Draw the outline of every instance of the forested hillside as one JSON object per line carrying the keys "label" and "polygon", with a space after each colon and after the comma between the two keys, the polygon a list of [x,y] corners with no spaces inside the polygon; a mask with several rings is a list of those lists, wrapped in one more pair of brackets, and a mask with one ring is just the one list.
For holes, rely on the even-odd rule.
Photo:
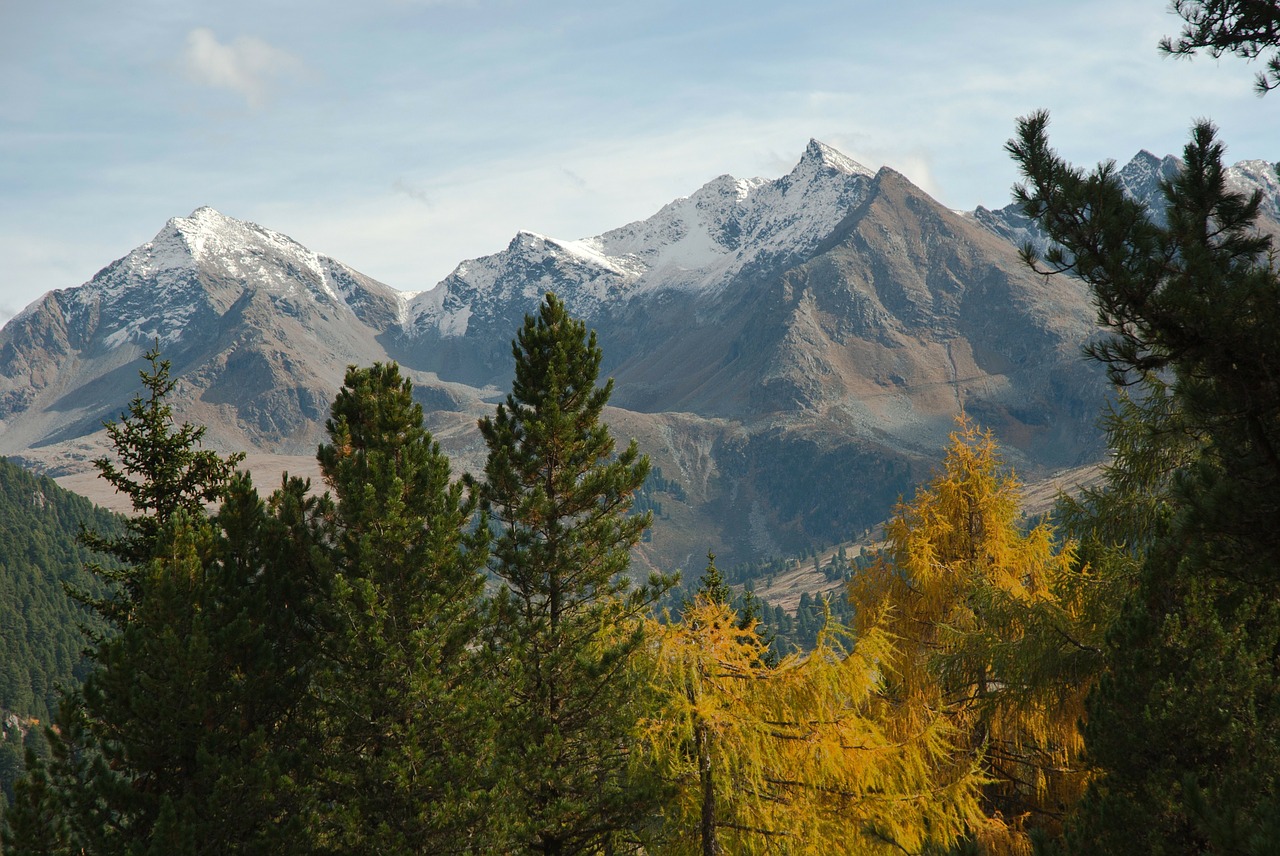
{"label": "forested hillside", "polygon": [[99,592],[100,586],[84,568],[94,554],[78,538],[82,529],[105,534],[119,531],[120,519],[78,495],[62,489],[49,478],[38,477],[0,457],[0,802],[10,800],[14,782],[22,772],[25,747],[44,750],[40,729],[57,708],[60,688],[80,685],[88,671],[82,626],[98,626],[89,612],[66,594],[67,587],[87,592]]}
{"label": "forested hillside", "polygon": [[83,568],[95,555],[78,540],[82,529],[105,534],[119,530],[119,517],[93,505],[89,500],[58,487],[51,479],[36,476],[0,458],[0,652],[0,709],[45,721],[56,708],[59,685],[83,681],[87,669],[81,654],[86,644],[79,628],[89,617],[89,613],[66,595],[65,586],[86,590],[95,584]]}

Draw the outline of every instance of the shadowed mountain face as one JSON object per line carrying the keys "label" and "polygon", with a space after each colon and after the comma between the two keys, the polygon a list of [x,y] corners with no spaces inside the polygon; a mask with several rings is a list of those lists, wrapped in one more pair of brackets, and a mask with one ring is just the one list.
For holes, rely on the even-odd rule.
{"label": "shadowed mountain face", "polygon": [[[474,422],[501,397],[511,372],[510,339],[545,291],[554,290],[597,331],[616,393],[608,416],[619,438],[635,437],[678,490],[654,493],[663,511],[643,557],[662,567],[695,567],[709,547],[729,561],[767,556],[847,537],[884,518],[894,500],[929,473],[961,408],[993,431],[1025,477],[1096,460],[1103,449],[1094,424],[1105,392],[1102,373],[1080,357],[1080,346],[1096,332],[1086,291],[1071,279],[1037,277],[1020,263],[1015,244],[1036,237],[1012,209],[962,215],[946,210],[892,169],[874,173],[814,141],[791,173],[776,180],[719,178],[640,222],[574,242],[521,233],[499,254],[465,262],[429,293],[402,294],[270,230],[204,209],[171,221],[157,236],[77,288],[51,292],[0,329],[0,451],[57,475],[81,472],[102,449],[101,420],[116,417],[137,389],[138,358],[157,340],[179,381],[173,402],[181,417],[208,425],[211,446],[268,453],[311,455],[346,366],[397,359],[414,379],[431,427],[461,469],[479,469],[484,454]],[[1142,154],[1126,168],[1136,196],[1148,195],[1176,162]],[[1274,175],[1248,162],[1234,168],[1243,188],[1262,187],[1273,212],[1280,210]]]}

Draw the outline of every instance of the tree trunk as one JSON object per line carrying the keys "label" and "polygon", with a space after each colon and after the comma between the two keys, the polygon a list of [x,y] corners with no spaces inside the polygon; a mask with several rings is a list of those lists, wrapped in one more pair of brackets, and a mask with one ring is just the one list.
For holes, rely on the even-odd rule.
{"label": "tree trunk", "polygon": [[700,721],[695,726],[695,744],[698,755],[700,781],[702,792],[701,830],[702,856],[719,856],[722,852],[717,838],[715,796],[709,735],[705,724]]}

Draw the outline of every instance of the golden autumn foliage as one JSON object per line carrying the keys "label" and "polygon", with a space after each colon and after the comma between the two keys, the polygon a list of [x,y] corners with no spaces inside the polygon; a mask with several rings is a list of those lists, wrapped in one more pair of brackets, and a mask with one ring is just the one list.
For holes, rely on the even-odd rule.
{"label": "golden autumn foliage", "polygon": [[1030,854],[1029,828],[1040,827],[1056,833],[1064,814],[1083,792],[1087,774],[1081,762],[1083,703],[1097,659],[1097,628],[1090,626],[1091,577],[1077,566],[1073,545],[1056,547],[1053,528],[1045,521],[1025,531],[1021,525],[1019,481],[1002,471],[994,440],[962,416],[940,474],[909,503],[901,505],[887,528],[886,558],[851,581],[858,633],[888,633],[897,643],[885,665],[889,694],[900,705],[901,721],[914,730],[942,711],[955,730],[955,750],[981,764],[989,780],[981,793],[986,820],[972,829],[979,846],[987,853]]}
{"label": "golden autumn foliage", "polygon": [[953,742],[958,736],[951,722],[937,715],[909,725],[896,721],[899,712],[882,696],[882,663],[895,659],[891,639],[879,626],[869,626],[855,642],[846,629],[830,626],[820,635],[816,650],[770,665],[753,621],[744,623],[727,604],[700,593],[678,623],[654,624],[650,629],[654,645],[651,677],[660,705],[639,727],[646,758],[675,789],[675,798],[665,807],[665,835],[653,852],[668,854],[860,854],[918,852],[927,845],[950,846],[981,818],[977,797],[981,781],[972,762],[956,763]]}

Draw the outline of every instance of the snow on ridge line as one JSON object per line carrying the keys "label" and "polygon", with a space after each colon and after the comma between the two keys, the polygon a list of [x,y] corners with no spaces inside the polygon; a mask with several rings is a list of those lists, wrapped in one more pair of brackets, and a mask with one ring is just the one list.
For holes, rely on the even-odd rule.
{"label": "snow on ridge line", "polygon": [[[218,281],[238,282],[241,288],[260,289],[276,300],[282,298],[330,306],[359,314],[356,305],[366,288],[363,275],[333,258],[316,253],[283,233],[225,215],[204,205],[187,217],[171,217],[155,237],[99,271],[83,286],[66,290],[69,311],[79,314],[89,312],[104,319],[100,330],[109,348],[131,341],[149,342],[158,337],[164,344],[176,339],[192,317],[208,304],[206,273]],[[386,291],[396,296],[401,324],[405,321],[407,302],[414,297],[386,287]]]}
{"label": "snow on ridge line", "polygon": [[673,199],[651,216],[594,236],[564,241],[526,230],[518,231],[504,251],[460,263],[447,278],[416,299],[406,313],[405,331],[431,326],[444,335],[460,335],[466,330],[458,307],[490,303],[500,296],[511,297],[511,274],[526,270],[544,285],[548,277],[574,311],[589,314],[606,302],[669,289],[708,291],[727,285],[740,270],[763,258],[777,259],[811,250],[864,196],[875,173],[824,143],[811,139],[802,157],[788,174],[776,179],[717,176],[689,195]]}
{"label": "snow on ridge line", "polygon": [[1228,187],[1251,194],[1255,190],[1261,191],[1265,201],[1269,201],[1271,209],[1275,212],[1280,212],[1280,178],[1277,174],[1277,169],[1280,165],[1259,159],[1239,161],[1225,170]]}
{"label": "snow on ridge line", "polygon": [[[233,274],[254,273],[267,282],[280,279],[269,275],[277,265],[268,265],[253,249],[265,250],[267,256],[296,261],[302,269],[311,273],[327,297],[339,303],[341,299],[330,281],[330,276],[320,255],[288,236],[255,223],[234,219],[208,206],[199,207],[187,218],[177,220],[179,231],[185,236],[193,258],[197,263],[205,261],[211,254],[205,249],[225,250],[219,256]],[[230,256],[225,252],[226,248],[250,250]]]}
{"label": "snow on ridge line", "polygon": [[[287,235],[251,222],[238,220],[207,206],[200,206],[189,217],[172,217],[152,240],[136,248],[119,261],[119,268],[110,265],[86,284],[98,286],[91,290],[97,297],[111,299],[129,290],[140,280],[151,280],[163,288],[185,280],[180,273],[197,271],[204,265],[212,265],[234,278],[255,283],[273,292],[295,294],[304,291],[314,292],[339,305],[345,305],[330,266],[350,270],[342,263],[309,249]],[[105,278],[101,275],[110,270],[113,275]]]}
{"label": "snow on ridge line", "polygon": [[[1160,204],[1162,197],[1156,183],[1159,179],[1172,177],[1184,164],[1176,155],[1158,156],[1146,149],[1141,149],[1115,173],[1126,193],[1149,203]],[[1276,174],[1276,166],[1263,159],[1240,160],[1224,169],[1227,186],[1234,191],[1249,194],[1257,190],[1263,194],[1263,211],[1275,218],[1280,218],[1280,179]],[[972,220],[994,234],[1020,245],[1029,241],[1043,250],[1048,246],[1048,239],[1038,226],[1024,216],[1015,202],[993,210],[980,205],[971,211],[962,212],[962,216]]]}

